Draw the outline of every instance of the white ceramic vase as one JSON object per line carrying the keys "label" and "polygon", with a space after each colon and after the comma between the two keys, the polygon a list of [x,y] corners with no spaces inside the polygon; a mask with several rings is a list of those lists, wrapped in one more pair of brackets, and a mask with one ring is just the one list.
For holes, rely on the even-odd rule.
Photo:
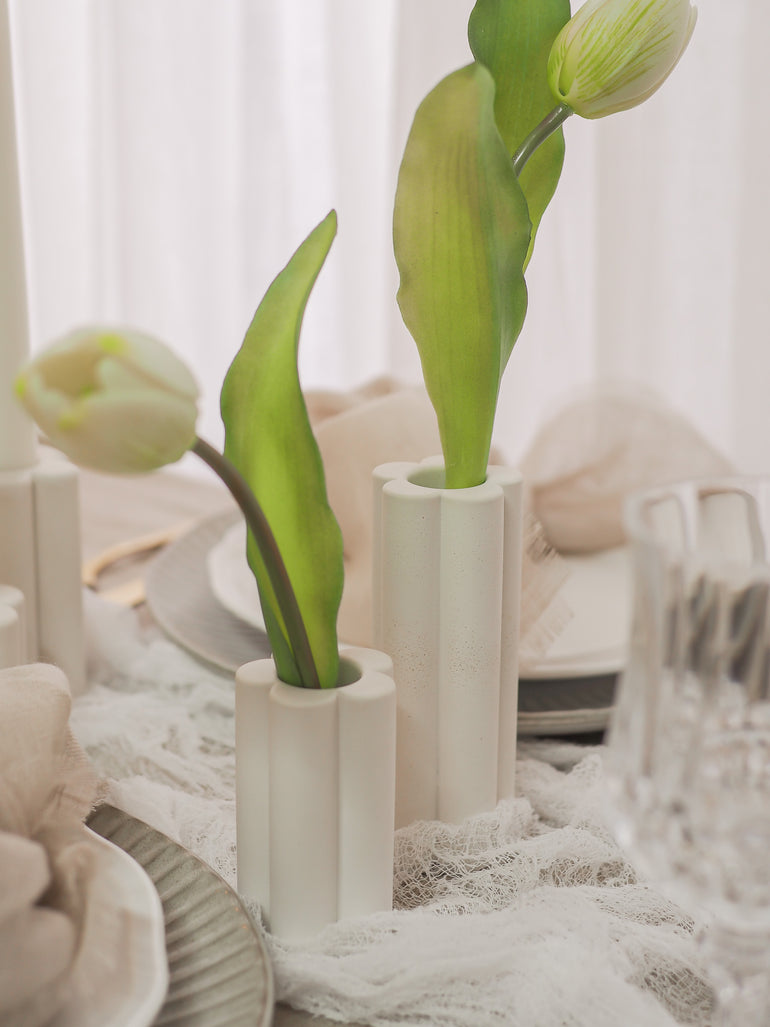
{"label": "white ceramic vase", "polygon": [[518,694],[518,635],[521,586],[522,480],[519,471],[489,466],[486,481],[475,488],[451,490],[443,487],[444,473],[441,460],[380,465],[374,472],[374,540],[373,592],[375,644],[392,657],[398,698],[396,828],[424,818],[456,823],[471,815],[493,809],[499,800],[514,793]]}
{"label": "white ceramic vase", "polygon": [[285,684],[277,678],[273,660],[253,661],[236,672],[236,799],[238,891],[260,904],[271,932],[286,940],[302,940],[339,919],[392,909],[395,786],[396,700],[391,660],[382,653],[371,649],[349,648],[341,651],[340,685],[334,689],[307,689]]}

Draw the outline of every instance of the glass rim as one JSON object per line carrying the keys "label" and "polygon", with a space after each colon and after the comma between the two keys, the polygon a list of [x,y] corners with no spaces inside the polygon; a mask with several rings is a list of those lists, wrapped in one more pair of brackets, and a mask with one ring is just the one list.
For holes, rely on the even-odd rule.
{"label": "glass rim", "polygon": [[[634,491],[626,497],[623,506],[623,521],[629,545],[641,544],[665,554],[673,562],[680,564],[688,563],[698,558],[698,549],[693,545],[687,545],[694,540],[686,538],[682,546],[666,544],[650,521],[650,514],[654,507],[664,501],[676,500],[683,513],[683,523],[685,527],[693,521],[688,515],[702,499],[714,495],[739,494],[749,500],[762,501],[770,511],[770,474],[735,474],[731,475],[705,476],[679,480],[653,487]],[[767,541],[762,547],[765,551],[765,563],[770,561],[770,532]],[[726,556],[723,564],[735,566],[736,561]],[[764,562],[759,562],[755,566],[762,567]]]}

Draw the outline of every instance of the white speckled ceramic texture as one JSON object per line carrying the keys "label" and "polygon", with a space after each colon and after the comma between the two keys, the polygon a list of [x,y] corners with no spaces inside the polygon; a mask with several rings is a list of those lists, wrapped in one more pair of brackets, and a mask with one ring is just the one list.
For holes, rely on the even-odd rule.
{"label": "white speckled ceramic texture", "polygon": [[494,808],[500,798],[514,794],[518,675],[518,641],[522,538],[522,476],[514,470],[489,466],[486,480],[473,488],[445,489],[443,465],[434,459],[420,463],[380,465],[373,473],[374,495],[373,609],[376,646],[392,656],[398,697],[396,827],[421,819],[437,819],[452,823]]}

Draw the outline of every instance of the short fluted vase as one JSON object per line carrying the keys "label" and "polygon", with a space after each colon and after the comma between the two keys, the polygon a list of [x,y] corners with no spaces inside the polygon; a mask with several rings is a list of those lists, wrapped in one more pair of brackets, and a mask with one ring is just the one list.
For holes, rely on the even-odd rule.
{"label": "short fluted vase", "polygon": [[350,648],[341,651],[340,685],[332,689],[305,689],[280,682],[271,659],[244,664],[236,673],[236,794],[238,891],[260,904],[270,932],[287,941],[308,938],[336,920],[392,909],[395,778],[396,696],[390,659],[372,649]]}

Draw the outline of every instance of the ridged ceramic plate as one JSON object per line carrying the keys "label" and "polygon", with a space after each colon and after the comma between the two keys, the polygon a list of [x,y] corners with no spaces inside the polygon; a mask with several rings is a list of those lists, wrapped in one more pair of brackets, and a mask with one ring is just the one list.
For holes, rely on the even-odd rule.
{"label": "ridged ceramic plate", "polygon": [[51,1022],[50,1027],[150,1027],[167,994],[168,980],[163,913],[157,892],[145,871],[120,848],[92,830],[86,830],[85,839],[92,851],[93,873],[88,894],[92,918],[102,926],[99,930],[87,931],[70,983],[71,992],[67,1001]]}
{"label": "ridged ceramic plate", "polygon": [[148,825],[107,804],[93,812],[87,826],[132,856],[146,872],[159,894],[164,914],[170,985],[163,1005],[154,1023],[158,1027],[268,1027],[272,1023],[274,1002],[272,973],[266,949],[234,891],[213,871],[191,853]]}

